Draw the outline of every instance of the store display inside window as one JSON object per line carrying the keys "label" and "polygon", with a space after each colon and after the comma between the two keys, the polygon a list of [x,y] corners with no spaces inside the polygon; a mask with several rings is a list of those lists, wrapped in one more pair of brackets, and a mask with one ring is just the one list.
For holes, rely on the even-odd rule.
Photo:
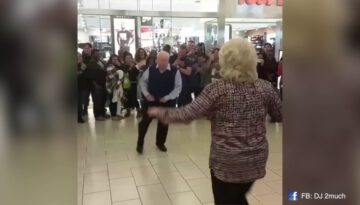
{"label": "store display inside window", "polygon": [[140,47],[145,49],[145,50],[150,52],[150,50],[154,47],[153,42],[153,30],[152,26],[153,18],[151,17],[141,17],[141,23],[140,34],[139,45]]}
{"label": "store display inside window", "polygon": [[114,35],[116,40],[115,47],[115,52],[118,52],[119,50],[128,51],[133,54],[134,54],[136,49],[135,46],[135,19],[133,18],[124,18],[118,17],[120,18],[114,18]]}
{"label": "store display inside window", "polygon": [[128,51],[130,50],[129,45],[133,43],[134,41],[134,35],[128,30],[126,28],[124,23],[122,23],[121,26],[121,30],[117,32],[117,40],[118,44],[120,47],[120,49],[124,49],[124,50]]}
{"label": "store display inside window", "polygon": [[104,60],[108,60],[112,52],[112,47],[111,36],[109,35],[105,35],[105,34],[100,36],[96,35],[90,35],[89,37],[89,41],[93,46],[93,48],[98,49],[100,52],[100,54]]}
{"label": "store display inside window", "polygon": [[173,45],[173,41],[171,38],[171,19],[159,19],[158,21],[154,21],[153,23],[154,33],[153,45],[156,47],[157,51],[160,51],[165,44]]}

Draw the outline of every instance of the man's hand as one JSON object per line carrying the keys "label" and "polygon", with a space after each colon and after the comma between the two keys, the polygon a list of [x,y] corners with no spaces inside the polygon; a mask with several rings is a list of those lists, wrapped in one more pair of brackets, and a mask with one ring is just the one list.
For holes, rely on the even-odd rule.
{"label": "man's hand", "polygon": [[185,62],[178,59],[176,59],[176,62],[175,60],[174,65],[178,67],[178,68],[182,68],[185,67]]}
{"label": "man's hand", "polygon": [[154,102],[155,100],[155,98],[151,95],[147,95],[149,96],[146,96],[147,101],[150,102]]}
{"label": "man's hand", "polygon": [[185,62],[180,60],[178,63],[178,64],[181,68],[185,67]]}
{"label": "man's hand", "polygon": [[166,103],[168,100],[164,97],[160,99],[161,104],[162,103]]}

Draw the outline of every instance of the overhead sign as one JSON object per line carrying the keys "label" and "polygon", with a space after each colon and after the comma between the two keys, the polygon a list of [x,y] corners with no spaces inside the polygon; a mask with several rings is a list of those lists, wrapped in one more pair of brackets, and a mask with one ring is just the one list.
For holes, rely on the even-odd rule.
{"label": "overhead sign", "polygon": [[238,4],[241,5],[250,5],[250,6],[254,5],[271,6],[283,6],[283,0],[238,0]]}

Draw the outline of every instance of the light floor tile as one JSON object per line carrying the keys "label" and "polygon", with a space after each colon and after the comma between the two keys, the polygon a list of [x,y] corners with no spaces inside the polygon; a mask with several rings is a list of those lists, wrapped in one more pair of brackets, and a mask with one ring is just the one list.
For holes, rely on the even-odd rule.
{"label": "light floor tile", "polygon": [[281,177],[283,176],[283,172],[282,168],[280,169],[271,169],[273,172]]}
{"label": "light floor tile", "polygon": [[103,192],[98,192],[89,194],[85,194],[84,197],[83,201],[83,205],[111,205],[111,202],[110,191],[107,191]]}
{"label": "light floor tile", "polygon": [[261,204],[266,205],[281,205],[282,203],[282,199],[281,195],[277,194],[271,194],[267,195],[255,196],[257,200],[261,202]]}
{"label": "light floor tile", "polygon": [[106,155],[107,161],[108,162],[124,161],[128,160],[127,155],[124,153],[109,153]]}
{"label": "light floor tile", "polygon": [[206,160],[195,160],[194,162],[206,176],[210,178],[211,177],[209,165],[209,161],[208,159]]}
{"label": "light floor tile", "polygon": [[174,164],[177,169],[185,179],[190,179],[203,178],[207,176],[202,173],[202,172],[193,162],[189,161],[185,162],[180,162],[174,163]]}
{"label": "light floor tile", "polygon": [[[104,122],[94,121],[91,108],[89,120],[84,126],[79,126],[78,133],[78,186],[79,204],[94,204],[109,205],[112,199],[113,205],[143,205],[154,204],[158,205],[175,203],[184,204],[191,204],[194,197],[203,204],[214,205],[208,163],[211,138],[209,121],[202,119],[194,121],[187,125],[181,124],[174,124],[170,125],[167,142],[168,152],[164,153],[159,151],[155,146],[156,132],[156,121],[151,124],[148,131],[144,148],[144,154],[138,155],[135,149],[136,145],[138,120],[133,115],[119,122],[108,120]],[[262,179],[257,181],[247,198],[251,205],[281,204],[282,183],[282,125],[277,123],[273,124],[267,123],[267,136],[269,143],[269,156],[266,176]],[[140,184],[152,184],[136,187],[135,179]],[[151,179],[144,179],[149,175]],[[131,196],[136,198],[127,200]]]}
{"label": "light floor tile", "polygon": [[267,169],[266,171],[266,175],[265,176],[262,180],[263,181],[270,181],[281,180],[281,178],[278,174],[274,173],[271,169]]}
{"label": "light floor tile", "polygon": [[153,165],[153,167],[156,173],[159,174],[169,173],[173,172],[177,172],[177,171],[174,165],[170,162],[166,162],[164,163],[160,163],[156,165]]}
{"label": "light floor tile", "polygon": [[159,177],[162,184],[167,192],[168,193],[175,193],[182,192],[191,191],[190,187],[189,187],[184,179],[178,172],[174,172],[170,173],[160,174]]}
{"label": "light floor tile", "polygon": [[197,198],[194,194],[193,192],[182,192],[184,193],[169,194],[170,198],[173,205],[182,205],[186,204],[187,205],[201,205],[200,201]]}
{"label": "light floor tile", "polygon": [[108,166],[109,172],[109,178],[112,179],[128,177],[132,177],[131,168],[122,166],[111,165],[110,162]]}
{"label": "light floor tile", "polygon": [[282,180],[277,180],[273,181],[265,181],[264,183],[271,188],[271,189],[280,194],[282,194],[282,190],[283,184]]}
{"label": "light floor tile", "polygon": [[101,161],[97,160],[98,161],[88,161],[85,166],[85,171],[86,173],[97,172],[102,172],[107,171],[107,166],[106,161],[102,161],[101,159]]}
{"label": "light floor tile", "polygon": [[170,199],[169,198],[162,186],[160,184],[156,184],[154,185],[142,186],[138,187],[138,189],[143,205],[171,205]]}
{"label": "light floor tile", "polygon": [[257,200],[253,195],[249,194],[248,193],[246,197],[247,199],[249,204],[252,205],[263,205],[260,203],[261,202]]}
{"label": "light floor tile", "polygon": [[195,193],[197,197],[201,200],[202,203],[209,203],[214,202],[213,197],[211,182],[211,180],[207,178],[203,178],[199,179],[195,179],[187,180],[191,188]]}
{"label": "light floor tile", "polygon": [[275,190],[273,190],[262,181],[261,180],[257,180],[259,181],[256,181],[252,188],[251,187],[250,193],[255,196],[271,194],[274,194],[275,192]]}
{"label": "light floor tile", "polygon": [[112,204],[114,205],[142,205],[141,201],[137,199],[136,200],[132,200],[120,202],[116,202]]}
{"label": "light floor tile", "polygon": [[124,201],[132,199],[138,199],[139,197],[135,183],[133,178],[123,178],[119,179],[115,179],[110,181],[110,183],[112,199],[113,202]]}
{"label": "light floor tile", "polygon": [[154,170],[151,166],[147,167],[132,168],[132,172],[135,179],[135,182],[137,186],[140,186],[154,184],[160,183],[158,178]]}
{"label": "light floor tile", "polygon": [[85,175],[84,184],[84,193],[90,193],[94,192],[105,191],[109,190],[109,184],[108,173],[106,172],[98,172],[94,173],[89,173]]}

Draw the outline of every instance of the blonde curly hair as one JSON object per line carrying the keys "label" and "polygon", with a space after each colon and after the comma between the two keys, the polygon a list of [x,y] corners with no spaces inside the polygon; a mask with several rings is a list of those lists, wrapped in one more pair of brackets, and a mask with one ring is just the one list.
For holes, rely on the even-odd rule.
{"label": "blonde curly hair", "polygon": [[256,70],[257,64],[257,56],[256,51],[254,47],[248,40],[244,39],[236,38],[238,39],[233,39],[229,41],[223,45],[219,52],[220,75],[224,80],[228,80],[234,82],[253,82],[258,79],[257,68]]}

